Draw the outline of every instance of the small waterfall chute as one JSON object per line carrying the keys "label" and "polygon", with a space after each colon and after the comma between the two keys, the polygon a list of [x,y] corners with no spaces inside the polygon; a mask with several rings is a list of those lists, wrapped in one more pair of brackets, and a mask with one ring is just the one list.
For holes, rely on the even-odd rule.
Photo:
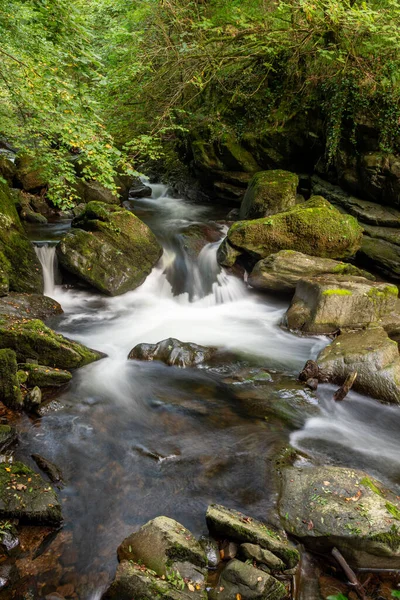
{"label": "small waterfall chute", "polygon": [[48,243],[44,243],[35,245],[35,251],[42,267],[44,283],[44,294],[48,296],[54,295],[58,267],[57,263],[56,246]]}

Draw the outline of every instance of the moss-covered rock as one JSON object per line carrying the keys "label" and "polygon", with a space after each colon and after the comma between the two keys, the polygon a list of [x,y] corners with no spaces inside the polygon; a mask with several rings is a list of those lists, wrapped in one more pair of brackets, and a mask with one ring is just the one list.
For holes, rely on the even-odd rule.
{"label": "moss-covered rock", "polygon": [[83,213],[73,221],[74,229],[63,238],[57,247],[57,256],[62,267],[105,294],[118,295],[134,289],[141,285],[162,254],[162,249],[151,230],[139,219],[126,209],[113,207],[99,202],[90,202]]}
{"label": "moss-covered rock", "polygon": [[248,279],[248,284],[257,289],[287,293],[294,293],[297,284],[300,279],[330,274],[334,275],[351,276],[361,276],[371,280],[375,279],[372,275],[348,263],[337,261],[330,259],[311,256],[290,250],[282,250],[256,263]]}
{"label": "moss-covered rock", "polygon": [[270,171],[262,171],[255,174],[250,182],[247,190],[240,207],[240,219],[256,219],[262,217],[266,217],[277,213],[286,211],[296,205],[296,194],[299,181],[297,174],[282,170],[272,170]]}
{"label": "moss-covered rock", "polygon": [[16,170],[15,176],[22,188],[28,192],[36,192],[47,186],[47,179],[45,175],[35,159],[35,158],[28,155],[18,155],[15,162]]}
{"label": "moss-covered rock", "polygon": [[365,472],[352,469],[333,467],[316,467],[314,468],[289,468],[284,470],[279,508],[282,524],[287,532],[301,540],[309,550],[320,552],[329,552],[336,546],[352,566],[372,568],[400,568],[400,504],[398,498],[378,481],[368,476]]}
{"label": "moss-covered rock", "polygon": [[353,386],[354,390],[384,401],[400,404],[400,358],[397,343],[390,339],[382,327],[376,327],[356,332],[343,333],[339,336],[319,354],[317,361],[320,369],[320,380],[342,385],[348,375],[355,371],[358,373]]}
{"label": "moss-covered rock", "polygon": [[243,251],[233,247],[229,242],[228,238],[224,238],[217,250],[217,259],[219,264],[225,267],[230,268],[234,266],[238,257],[243,253]]}
{"label": "moss-covered rock", "polygon": [[115,195],[110,189],[106,188],[96,181],[87,181],[81,178],[77,178],[76,182],[74,183],[73,190],[75,194],[80,198],[80,202],[87,203],[94,201],[102,202],[111,205],[119,205],[120,201],[119,197]]}
{"label": "moss-covered rock", "polygon": [[354,255],[360,246],[363,231],[354,217],[342,214],[322,197],[313,197],[309,201],[295,206],[291,210],[260,219],[236,222],[230,228],[227,235],[229,243],[235,248],[245,252],[257,259],[264,258],[273,253],[289,249],[315,256],[334,258],[345,258]]}
{"label": "moss-covered rock", "polygon": [[8,155],[4,153],[0,153],[0,174],[7,182],[11,186],[15,175],[16,169],[15,163],[12,161]]}
{"label": "moss-covered rock", "polygon": [[22,319],[26,318],[31,319],[39,319],[43,320],[56,315],[62,314],[63,312],[61,305],[51,298],[40,294],[25,294],[11,292],[6,297],[0,298],[0,315],[8,316]]}
{"label": "moss-covered rock", "polygon": [[77,368],[98,360],[104,355],[77,342],[68,339],[50,329],[40,320],[19,319],[0,317],[0,348],[12,348],[16,354],[18,362],[25,363],[27,359],[37,359],[40,364],[63,369]]}
{"label": "moss-covered rock", "polygon": [[42,269],[34,251],[33,247],[23,231],[11,192],[7,185],[0,182],[0,275],[3,282],[3,290],[8,280],[9,289],[13,291],[22,292],[31,292],[42,293],[43,289],[43,284]]}
{"label": "moss-covered rock", "polygon": [[[295,294],[284,320],[289,329],[296,330],[311,334],[328,334],[333,333],[340,329],[354,329],[361,328],[371,325],[384,325],[390,316],[398,311],[398,288],[391,284],[373,282],[361,277],[345,276],[322,276],[309,279],[300,280],[297,285]],[[397,315],[393,315],[394,320]]]}
{"label": "moss-covered rock", "polygon": [[14,351],[6,347],[0,350],[0,399],[7,407],[14,409],[21,409],[23,402],[17,375],[17,364],[16,355]]}
{"label": "moss-covered rock", "polygon": [[205,551],[190,531],[176,521],[168,517],[160,516],[146,523],[138,532],[134,533],[124,540],[118,549],[118,560],[131,560],[135,562],[140,562],[160,576],[175,572],[179,572],[185,579],[189,564],[193,573],[189,578],[193,581],[204,582],[207,563]]}
{"label": "moss-covered rock", "polygon": [[2,424],[0,426],[0,452],[4,452],[6,450],[17,441],[17,436],[16,431],[13,426]]}
{"label": "moss-covered rock", "polygon": [[61,507],[56,494],[50,485],[46,484],[39,475],[21,462],[15,462],[11,464],[4,463],[0,464],[0,518],[9,519],[16,518],[27,524],[47,524],[57,526],[62,522]]}
{"label": "moss-covered rock", "polygon": [[299,558],[299,554],[297,550],[289,544],[287,540],[281,537],[276,531],[257,520],[246,516],[235,510],[216,504],[211,504],[207,510],[206,517],[207,525],[211,533],[221,537],[228,537],[241,543],[248,543],[257,544],[263,548],[270,551],[284,562],[287,568],[292,568],[297,565]]}
{"label": "moss-covered rock", "polygon": [[28,363],[18,365],[19,370],[18,373],[24,373],[26,378],[25,383],[30,387],[38,386],[39,388],[48,387],[58,387],[64,385],[70,381],[72,377],[71,373],[68,371],[56,368],[56,369],[41,365],[37,365]]}
{"label": "moss-covered rock", "polygon": [[250,565],[235,559],[230,561],[223,571],[221,575],[216,588],[210,592],[209,596],[210,600],[230,600],[239,598],[255,600],[280,600],[288,596],[285,586],[272,576],[265,572]]}

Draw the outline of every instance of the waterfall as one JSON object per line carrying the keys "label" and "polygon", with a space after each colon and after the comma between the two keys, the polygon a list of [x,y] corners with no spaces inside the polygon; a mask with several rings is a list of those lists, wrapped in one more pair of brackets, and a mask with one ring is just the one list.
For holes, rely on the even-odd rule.
{"label": "waterfall", "polygon": [[56,283],[57,263],[56,250],[56,246],[46,243],[39,245],[35,245],[35,252],[42,266],[44,283],[44,294],[53,297]]}

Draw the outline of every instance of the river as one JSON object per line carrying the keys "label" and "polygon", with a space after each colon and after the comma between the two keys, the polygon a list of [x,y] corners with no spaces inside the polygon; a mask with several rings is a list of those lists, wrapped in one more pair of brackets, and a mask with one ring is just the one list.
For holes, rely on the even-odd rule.
{"label": "river", "polygon": [[[73,381],[58,399],[58,406],[40,419],[22,418],[18,456],[29,462],[29,454],[39,452],[62,468],[67,485],[60,493],[65,519],[64,529],[45,550],[35,580],[45,595],[59,586],[72,585],[80,600],[97,600],[116,567],[116,549],[122,539],[150,519],[161,514],[176,518],[196,534],[206,533],[204,514],[208,503],[215,501],[265,519],[275,505],[277,489],[273,481],[274,459],[277,449],[290,442],[317,462],[363,467],[393,487],[400,485],[400,454],[398,443],[400,416],[398,407],[388,407],[352,392],[344,403],[334,404],[331,386],[320,386],[317,396],[300,388],[294,378],[309,357],[315,357],[328,339],[295,336],[278,327],[287,304],[271,296],[257,294],[242,281],[219,267],[216,258],[219,241],[207,244],[196,258],[187,251],[182,232],[188,225],[219,217],[210,206],[200,206],[170,196],[165,185],[152,185],[153,197],[134,201],[133,211],[153,229],[164,247],[164,255],[144,284],[134,291],[114,298],[57,285],[54,246],[42,243],[45,238],[58,239],[64,227],[50,225],[41,230],[37,251],[44,269],[46,293],[60,302],[65,313],[51,323],[59,332],[107,354],[107,358],[76,371]],[[235,360],[212,368],[180,369],[153,362],[127,361],[128,352],[139,342],[154,343],[169,337],[233,351]],[[251,367],[269,369],[279,384],[265,384],[253,391],[234,375]],[[281,412],[274,417],[275,404]],[[226,229],[221,225],[221,241]]]}

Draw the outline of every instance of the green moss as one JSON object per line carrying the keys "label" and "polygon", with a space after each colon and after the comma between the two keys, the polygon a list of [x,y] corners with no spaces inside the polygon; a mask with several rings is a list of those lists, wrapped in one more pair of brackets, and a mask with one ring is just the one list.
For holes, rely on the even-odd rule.
{"label": "green moss", "polygon": [[371,489],[374,493],[380,496],[384,496],[383,492],[382,492],[372,480],[372,479],[368,477],[364,477],[360,482],[360,484]]}
{"label": "green moss", "polygon": [[41,388],[46,387],[57,387],[66,384],[71,380],[72,376],[70,372],[65,370],[49,368],[48,366],[29,364],[20,365],[20,369],[23,369],[17,372],[23,374],[29,387],[33,387],[37,386]]}
{"label": "green moss", "polygon": [[395,505],[390,502],[386,502],[385,506],[388,511],[395,519],[400,521],[400,511]]}
{"label": "green moss", "polygon": [[329,290],[324,290],[322,293],[322,295],[327,296],[337,295],[344,296],[352,295],[352,293],[350,290],[342,289],[327,289]]}
{"label": "green moss", "polygon": [[[17,361],[15,352],[9,348],[0,349],[0,397],[3,403],[12,409],[21,409],[23,401],[17,376]],[[1,342],[1,333],[0,335],[0,344]]]}
{"label": "green moss", "polygon": [[394,551],[397,551],[400,546],[400,538],[399,531],[397,527],[393,525],[389,532],[376,534],[370,537],[371,540],[382,543],[390,548]]}

